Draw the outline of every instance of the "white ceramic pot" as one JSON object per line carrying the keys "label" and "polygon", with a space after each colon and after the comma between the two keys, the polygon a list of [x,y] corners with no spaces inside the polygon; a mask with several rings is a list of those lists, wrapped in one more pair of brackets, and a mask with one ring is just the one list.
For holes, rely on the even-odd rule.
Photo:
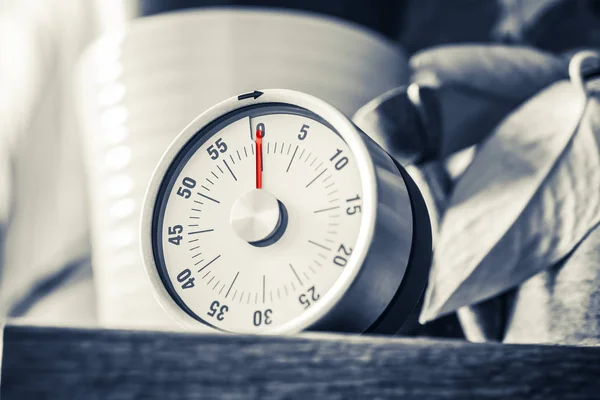
{"label": "white ceramic pot", "polygon": [[90,46],[80,62],[77,84],[88,182],[92,230],[93,263],[98,299],[100,324],[112,327],[167,327],[173,324],[155,301],[141,263],[138,232],[141,207],[147,183],[159,159],[174,137],[196,116],[214,104],[236,94],[263,88],[284,88],[302,91],[324,99],[349,115],[372,98],[407,81],[407,62],[400,49],[373,33],[355,25],[306,13],[259,10],[206,9],[166,14],[134,20],[121,31],[107,34]]}

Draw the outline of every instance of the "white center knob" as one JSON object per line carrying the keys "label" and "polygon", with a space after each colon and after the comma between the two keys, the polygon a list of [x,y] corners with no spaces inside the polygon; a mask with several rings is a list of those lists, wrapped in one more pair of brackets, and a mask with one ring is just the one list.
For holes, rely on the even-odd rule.
{"label": "white center knob", "polygon": [[263,189],[252,189],[244,194],[236,200],[231,210],[230,219],[231,226],[238,236],[249,243],[259,242],[268,238],[276,231],[280,223],[281,213],[278,201],[272,194]]}

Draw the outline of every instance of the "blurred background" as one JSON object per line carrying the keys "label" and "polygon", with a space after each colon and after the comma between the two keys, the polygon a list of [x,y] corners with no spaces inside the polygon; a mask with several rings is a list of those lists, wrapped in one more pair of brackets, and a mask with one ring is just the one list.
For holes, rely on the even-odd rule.
{"label": "blurred background", "polygon": [[[140,261],[138,230],[140,206],[148,179],[166,146],[189,121],[213,104],[235,94],[256,88],[281,87],[300,90],[322,97],[350,115],[369,100],[410,80],[409,60],[413,55],[436,46],[467,43],[498,43],[530,46],[556,55],[600,44],[600,1],[585,0],[329,0],[0,0],[0,316],[19,318],[30,324],[167,327],[171,322],[154,300]],[[455,324],[437,325],[433,334],[456,336]]]}

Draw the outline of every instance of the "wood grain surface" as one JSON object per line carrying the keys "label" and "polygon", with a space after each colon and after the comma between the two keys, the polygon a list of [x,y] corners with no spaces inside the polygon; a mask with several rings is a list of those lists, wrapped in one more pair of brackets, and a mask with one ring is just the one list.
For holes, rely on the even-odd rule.
{"label": "wood grain surface", "polygon": [[526,345],[476,344],[459,341],[313,334],[290,337],[234,336],[138,331],[96,330],[10,326],[5,328],[1,394],[2,400],[31,398],[110,399],[168,399],[223,398],[242,399],[317,398],[340,399],[352,398],[455,399],[471,398],[490,399],[545,399],[592,398],[600,395],[600,348]]}

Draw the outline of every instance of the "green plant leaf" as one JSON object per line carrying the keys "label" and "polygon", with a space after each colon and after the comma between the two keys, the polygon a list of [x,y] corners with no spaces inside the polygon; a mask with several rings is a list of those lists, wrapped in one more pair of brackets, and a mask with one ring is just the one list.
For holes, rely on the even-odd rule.
{"label": "green plant leaf", "polygon": [[438,93],[443,134],[439,149],[442,155],[447,155],[464,148],[479,143],[487,137],[504,117],[524,101],[552,83],[567,77],[567,61],[552,54],[526,47],[495,45],[458,45],[437,47],[417,54],[410,59],[410,65],[413,70],[413,81],[424,86],[436,87]]}
{"label": "green plant leaf", "polygon": [[597,141],[586,117],[579,126],[585,103],[585,96],[565,80],[555,84],[537,95],[505,119],[481,149],[455,188],[442,222],[424,307],[420,319],[425,322],[464,306],[481,302],[518,285],[530,277],[566,257],[600,219],[600,159]]}

